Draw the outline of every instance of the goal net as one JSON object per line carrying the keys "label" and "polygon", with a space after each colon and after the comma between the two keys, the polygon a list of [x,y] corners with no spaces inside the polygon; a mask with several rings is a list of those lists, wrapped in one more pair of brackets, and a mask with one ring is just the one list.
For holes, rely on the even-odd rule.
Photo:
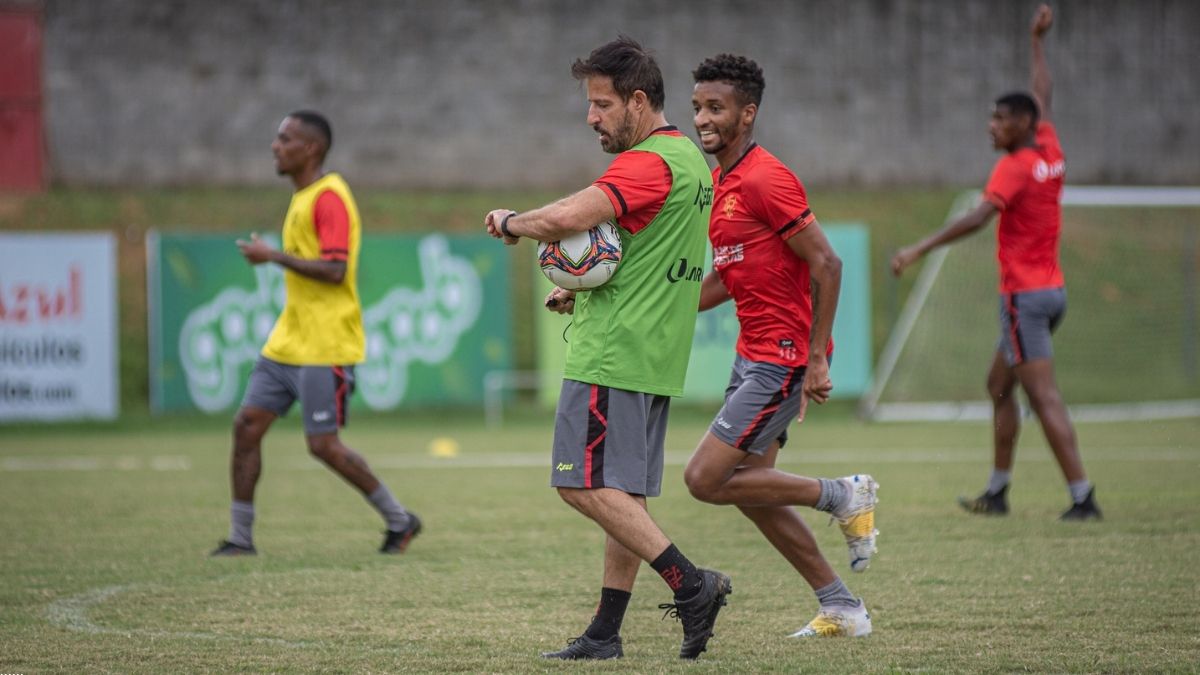
{"label": "goal net", "polygon": [[[1118,420],[1200,416],[1200,278],[1200,188],[1095,187],[1067,186],[1063,196],[1063,227],[1060,248],[1068,299],[1066,317],[1053,338],[1056,378],[1073,417],[1079,420]],[[984,381],[998,342],[998,297],[994,223],[984,231],[929,253],[877,365],[875,382],[860,403],[863,416],[876,420],[946,420],[991,418]],[[978,203],[978,191],[961,194],[947,216],[948,221]]]}

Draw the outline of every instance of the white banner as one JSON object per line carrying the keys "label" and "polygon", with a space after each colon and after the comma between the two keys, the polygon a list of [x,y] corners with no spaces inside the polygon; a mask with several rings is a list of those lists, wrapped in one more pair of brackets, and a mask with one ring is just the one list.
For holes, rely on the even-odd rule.
{"label": "white banner", "polygon": [[4,233],[0,235],[0,421],[35,419],[115,418],[119,410],[118,378],[115,241],[108,233]]}

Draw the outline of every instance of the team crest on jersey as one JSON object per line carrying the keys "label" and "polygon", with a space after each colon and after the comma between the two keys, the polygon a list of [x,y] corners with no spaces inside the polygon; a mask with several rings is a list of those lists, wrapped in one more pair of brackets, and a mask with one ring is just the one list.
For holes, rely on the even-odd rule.
{"label": "team crest on jersey", "polygon": [[724,201],[723,210],[726,218],[731,218],[736,209],[737,203],[737,199],[735,195],[728,195]]}

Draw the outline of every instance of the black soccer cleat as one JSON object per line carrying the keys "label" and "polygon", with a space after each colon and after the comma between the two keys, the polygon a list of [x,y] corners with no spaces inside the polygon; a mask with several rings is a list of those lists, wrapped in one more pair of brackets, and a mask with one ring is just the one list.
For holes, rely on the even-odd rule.
{"label": "black soccer cleat", "polygon": [[210,553],[210,557],[239,556],[252,556],[257,555],[256,549],[253,545],[245,546],[240,545],[227,540],[222,540],[219,544],[217,548]]}
{"label": "black soccer cleat", "polygon": [[1102,520],[1103,517],[1101,511],[1095,503],[1094,496],[1095,488],[1093,486],[1083,501],[1074,504],[1060,516],[1060,521],[1073,521]]}
{"label": "black soccer cleat", "polygon": [[1007,515],[1009,509],[1007,504],[1006,495],[1009,485],[1005,486],[995,493],[985,492],[976,498],[959,497],[958,502],[961,507],[970,513],[986,515]]}
{"label": "black soccer cleat", "polygon": [[606,640],[596,640],[585,635],[569,640],[565,648],[556,652],[541,652],[541,657],[545,659],[576,660],[600,660],[617,659],[623,657],[622,641],[619,635],[614,635]]}
{"label": "black soccer cleat", "polygon": [[720,610],[726,603],[726,596],[732,593],[731,579],[726,575],[714,570],[700,569],[702,584],[696,595],[684,601],[660,604],[659,609],[666,610],[663,617],[671,616],[680,620],[683,624],[684,636],[680,651],[680,659],[695,659],[706,650],[708,640],[712,637],[716,619]]}
{"label": "black soccer cleat", "polygon": [[422,522],[415,513],[409,512],[408,514],[410,518],[408,526],[402,530],[398,531],[394,531],[390,530],[386,532],[385,539],[380,548],[380,552],[386,554],[399,554],[404,553],[410,543],[422,530]]}

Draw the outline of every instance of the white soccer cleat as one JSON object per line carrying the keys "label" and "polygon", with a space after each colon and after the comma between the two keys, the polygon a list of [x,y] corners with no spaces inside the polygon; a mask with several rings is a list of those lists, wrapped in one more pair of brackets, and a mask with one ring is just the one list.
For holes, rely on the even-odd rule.
{"label": "white soccer cleat", "polygon": [[825,637],[861,637],[869,635],[872,631],[871,620],[864,601],[860,598],[858,608],[834,607],[821,607],[816,617],[803,628],[788,636],[794,638]]}
{"label": "white soccer cleat", "polygon": [[839,479],[847,483],[851,491],[851,498],[845,507],[836,511],[832,514],[839,524],[849,549],[850,566],[852,571],[861,572],[867,570],[872,555],[877,552],[876,539],[879,531],[875,528],[874,515],[877,500],[876,493],[880,485],[868,474],[857,474]]}

